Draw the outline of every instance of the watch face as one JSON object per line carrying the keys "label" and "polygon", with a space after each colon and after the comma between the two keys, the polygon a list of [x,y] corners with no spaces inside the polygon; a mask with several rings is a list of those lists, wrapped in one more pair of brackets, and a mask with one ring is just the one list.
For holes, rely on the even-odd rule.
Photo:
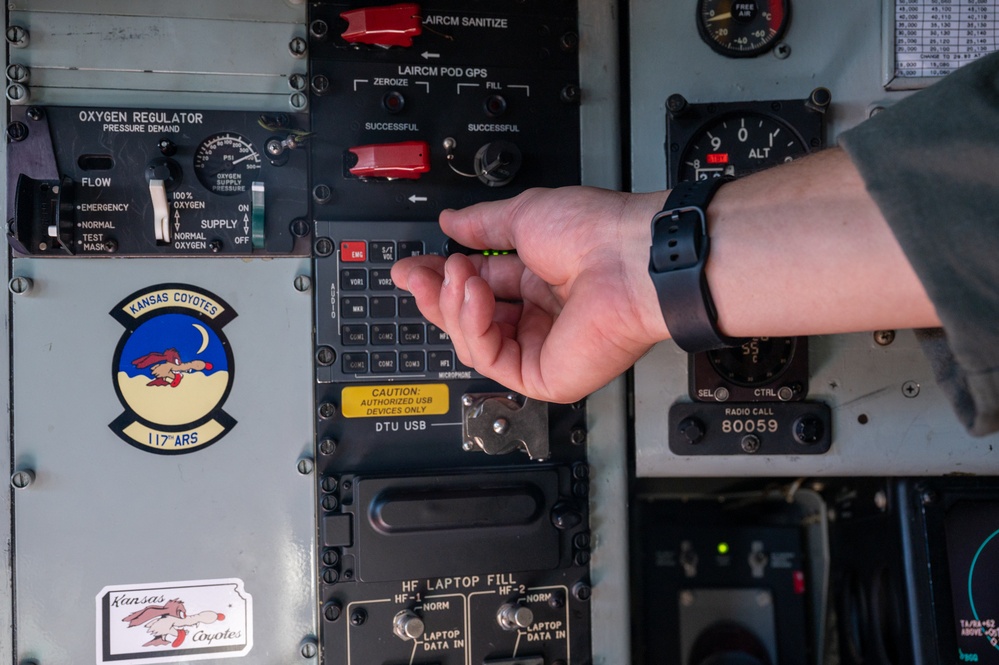
{"label": "watch face", "polygon": [[786,30],[790,11],[789,0],[699,0],[697,10],[698,28],[701,38],[715,51],[725,56],[735,58],[756,56],[773,48]]}
{"label": "watch face", "polygon": [[689,140],[679,163],[678,180],[704,180],[725,175],[738,177],[783,162],[788,162],[808,152],[808,148],[803,140],[792,127],[778,118],[761,113],[732,111],[705,123]]}

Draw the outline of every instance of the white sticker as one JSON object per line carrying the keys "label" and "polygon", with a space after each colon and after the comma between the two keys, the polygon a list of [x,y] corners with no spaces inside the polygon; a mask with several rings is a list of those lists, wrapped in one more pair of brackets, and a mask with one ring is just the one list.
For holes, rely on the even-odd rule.
{"label": "white sticker", "polygon": [[192,661],[204,659],[246,656],[252,647],[252,600],[240,579],[223,579],[108,586],[102,589],[96,599],[97,621],[97,663],[114,663],[118,664]]}

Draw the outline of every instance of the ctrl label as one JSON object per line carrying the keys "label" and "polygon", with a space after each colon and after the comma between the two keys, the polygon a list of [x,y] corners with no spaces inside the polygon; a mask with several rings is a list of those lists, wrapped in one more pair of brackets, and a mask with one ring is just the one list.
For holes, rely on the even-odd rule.
{"label": "ctrl label", "polygon": [[252,598],[245,590],[242,579],[222,579],[108,586],[103,588],[96,597],[97,629],[97,663],[146,663],[179,662],[244,656],[252,649]]}

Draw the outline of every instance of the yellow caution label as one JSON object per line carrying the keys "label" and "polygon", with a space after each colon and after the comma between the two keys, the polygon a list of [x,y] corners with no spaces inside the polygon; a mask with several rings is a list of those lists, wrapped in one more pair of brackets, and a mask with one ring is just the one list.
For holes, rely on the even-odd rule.
{"label": "yellow caution label", "polygon": [[443,415],[449,412],[449,390],[447,384],[409,384],[411,385],[353,386],[344,387],[341,394],[341,411],[344,416],[350,418]]}

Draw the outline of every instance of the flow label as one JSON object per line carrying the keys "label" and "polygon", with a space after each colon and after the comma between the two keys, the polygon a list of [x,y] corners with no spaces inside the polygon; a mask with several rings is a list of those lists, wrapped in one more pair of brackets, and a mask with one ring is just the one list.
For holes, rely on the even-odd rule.
{"label": "flow label", "polygon": [[352,386],[343,388],[341,395],[341,409],[344,416],[350,418],[426,415],[443,415],[449,412],[449,390],[447,384],[410,384],[412,385]]}

